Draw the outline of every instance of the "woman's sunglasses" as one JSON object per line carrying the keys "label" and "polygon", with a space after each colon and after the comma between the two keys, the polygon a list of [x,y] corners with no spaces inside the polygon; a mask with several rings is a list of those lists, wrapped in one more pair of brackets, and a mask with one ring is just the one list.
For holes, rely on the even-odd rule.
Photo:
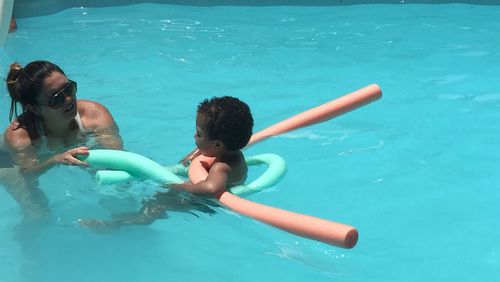
{"label": "woman's sunglasses", "polygon": [[66,97],[75,97],[77,90],[77,84],[75,81],[69,80],[67,84],[64,87],[64,88],[59,91],[51,96],[47,104],[45,105],[53,109],[58,109],[65,103],[66,99]]}

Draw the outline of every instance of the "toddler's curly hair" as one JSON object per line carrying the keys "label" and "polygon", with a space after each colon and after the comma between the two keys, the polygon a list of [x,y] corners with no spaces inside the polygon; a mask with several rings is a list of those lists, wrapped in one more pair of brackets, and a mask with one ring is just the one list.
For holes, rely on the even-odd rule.
{"label": "toddler's curly hair", "polygon": [[228,96],[221,97],[214,97],[210,99],[206,99],[198,105],[197,114],[205,116],[207,123],[207,128],[206,128],[208,137],[213,140],[220,140],[229,151],[239,150],[246,146],[252,134],[253,122],[253,118],[249,106],[237,98]]}

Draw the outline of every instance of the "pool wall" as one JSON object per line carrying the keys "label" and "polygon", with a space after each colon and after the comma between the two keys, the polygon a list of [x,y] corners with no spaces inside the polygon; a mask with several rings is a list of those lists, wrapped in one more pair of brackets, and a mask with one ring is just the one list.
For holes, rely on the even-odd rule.
{"label": "pool wall", "polygon": [[438,0],[389,0],[381,1],[359,0],[287,0],[262,0],[258,1],[244,0],[145,0],[16,0],[14,7],[14,16],[19,18],[40,16],[55,13],[62,10],[73,7],[94,7],[113,6],[128,5],[142,3],[160,3],[178,5],[203,6],[278,6],[282,5],[291,6],[325,6],[346,5],[369,4],[412,4],[419,3],[436,4],[459,3],[479,5],[499,5],[500,1],[496,0],[470,0],[460,1]]}
{"label": "pool wall", "polygon": [[0,3],[0,45],[1,47],[4,43],[6,39],[9,28],[10,20],[13,8],[13,0],[1,0]]}

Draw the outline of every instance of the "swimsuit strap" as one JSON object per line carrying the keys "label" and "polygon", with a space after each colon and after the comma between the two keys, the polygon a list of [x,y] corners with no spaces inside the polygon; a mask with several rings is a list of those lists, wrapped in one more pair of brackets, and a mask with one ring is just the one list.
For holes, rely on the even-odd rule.
{"label": "swimsuit strap", "polygon": [[[38,130],[39,134],[40,142],[41,140],[40,145],[37,149],[43,151],[51,151],[48,147],[48,142],[44,128],[41,124],[42,123],[36,123],[36,126]],[[85,132],[79,113],[77,112],[76,117],[75,115],[75,120],[78,126],[80,134]]]}
{"label": "swimsuit strap", "polygon": [[37,147],[38,149],[43,148],[42,150],[48,150],[48,142],[44,128],[41,122],[36,122],[36,126],[39,134],[39,137],[41,142],[39,147]]}
{"label": "swimsuit strap", "polygon": [[75,120],[79,128],[80,132],[85,132],[85,130],[82,123],[79,113],[77,111],[76,117],[75,115]]}

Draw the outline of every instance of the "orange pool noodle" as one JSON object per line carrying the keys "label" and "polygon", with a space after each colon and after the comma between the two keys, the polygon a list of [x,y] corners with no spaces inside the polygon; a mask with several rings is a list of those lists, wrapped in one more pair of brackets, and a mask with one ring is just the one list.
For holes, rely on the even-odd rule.
{"label": "orange pool noodle", "polygon": [[[220,203],[234,211],[241,214],[297,235],[320,241],[337,246],[348,248],[354,247],[358,238],[358,232],[354,227],[347,225],[293,212],[264,205],[244,199],[225,191],[216,197]],[[203,162],[209,165],[213,162],[214,158],[209,158],[202,155],[194,159],[191,164],[189,170],[189,177],[192,183],[197,183],[206,179],[208,173]]]}
{"label": "orange pool noodle", "polygon": [[252,136],[247,146],[254,144],[267,138],[310,125],[322,122],[340,115],[360,107],[376,100],[380,98],[382,94],[380,87],[376,84],[372,84],[346,95],[311,109],[298,114],[269,127],[254,134]]}
{"label": "orange pool noodle", "polygon": [[340,223],[338,223],[310,216],[268,206],[247,200],[234,195],[228,192],[223,192],[218,199],[221,203],[236,212],[249,217],[297,235],[329,244],[350,249],[356,245],[358,238],[358,232],[354,227]]}
{"label": "orange pool noodle", "polygon": [[[358,231],[353,227],[348,225],[280,209],[249,201],[236,196],[228,192],[223,192],[217,197],[220,202],[227,207],[241,214],[298,235],[330,244],[346,248],[351,248],[356,245],[358,238]],[[367,104],[380,98],[382,94],[379,85],[373,84],[346,95],[296,115],[256,133],[251,138],[247,146],[251,145],[272,136],[275,136],[296,129],[324,121],[340,115]],[[208,173],[203,163],[211,164],[214,158],[208,158],[203,156],[199,156],[193,160],[189,168],[188,174],[192,183],[197,183],[207,178]]]}

